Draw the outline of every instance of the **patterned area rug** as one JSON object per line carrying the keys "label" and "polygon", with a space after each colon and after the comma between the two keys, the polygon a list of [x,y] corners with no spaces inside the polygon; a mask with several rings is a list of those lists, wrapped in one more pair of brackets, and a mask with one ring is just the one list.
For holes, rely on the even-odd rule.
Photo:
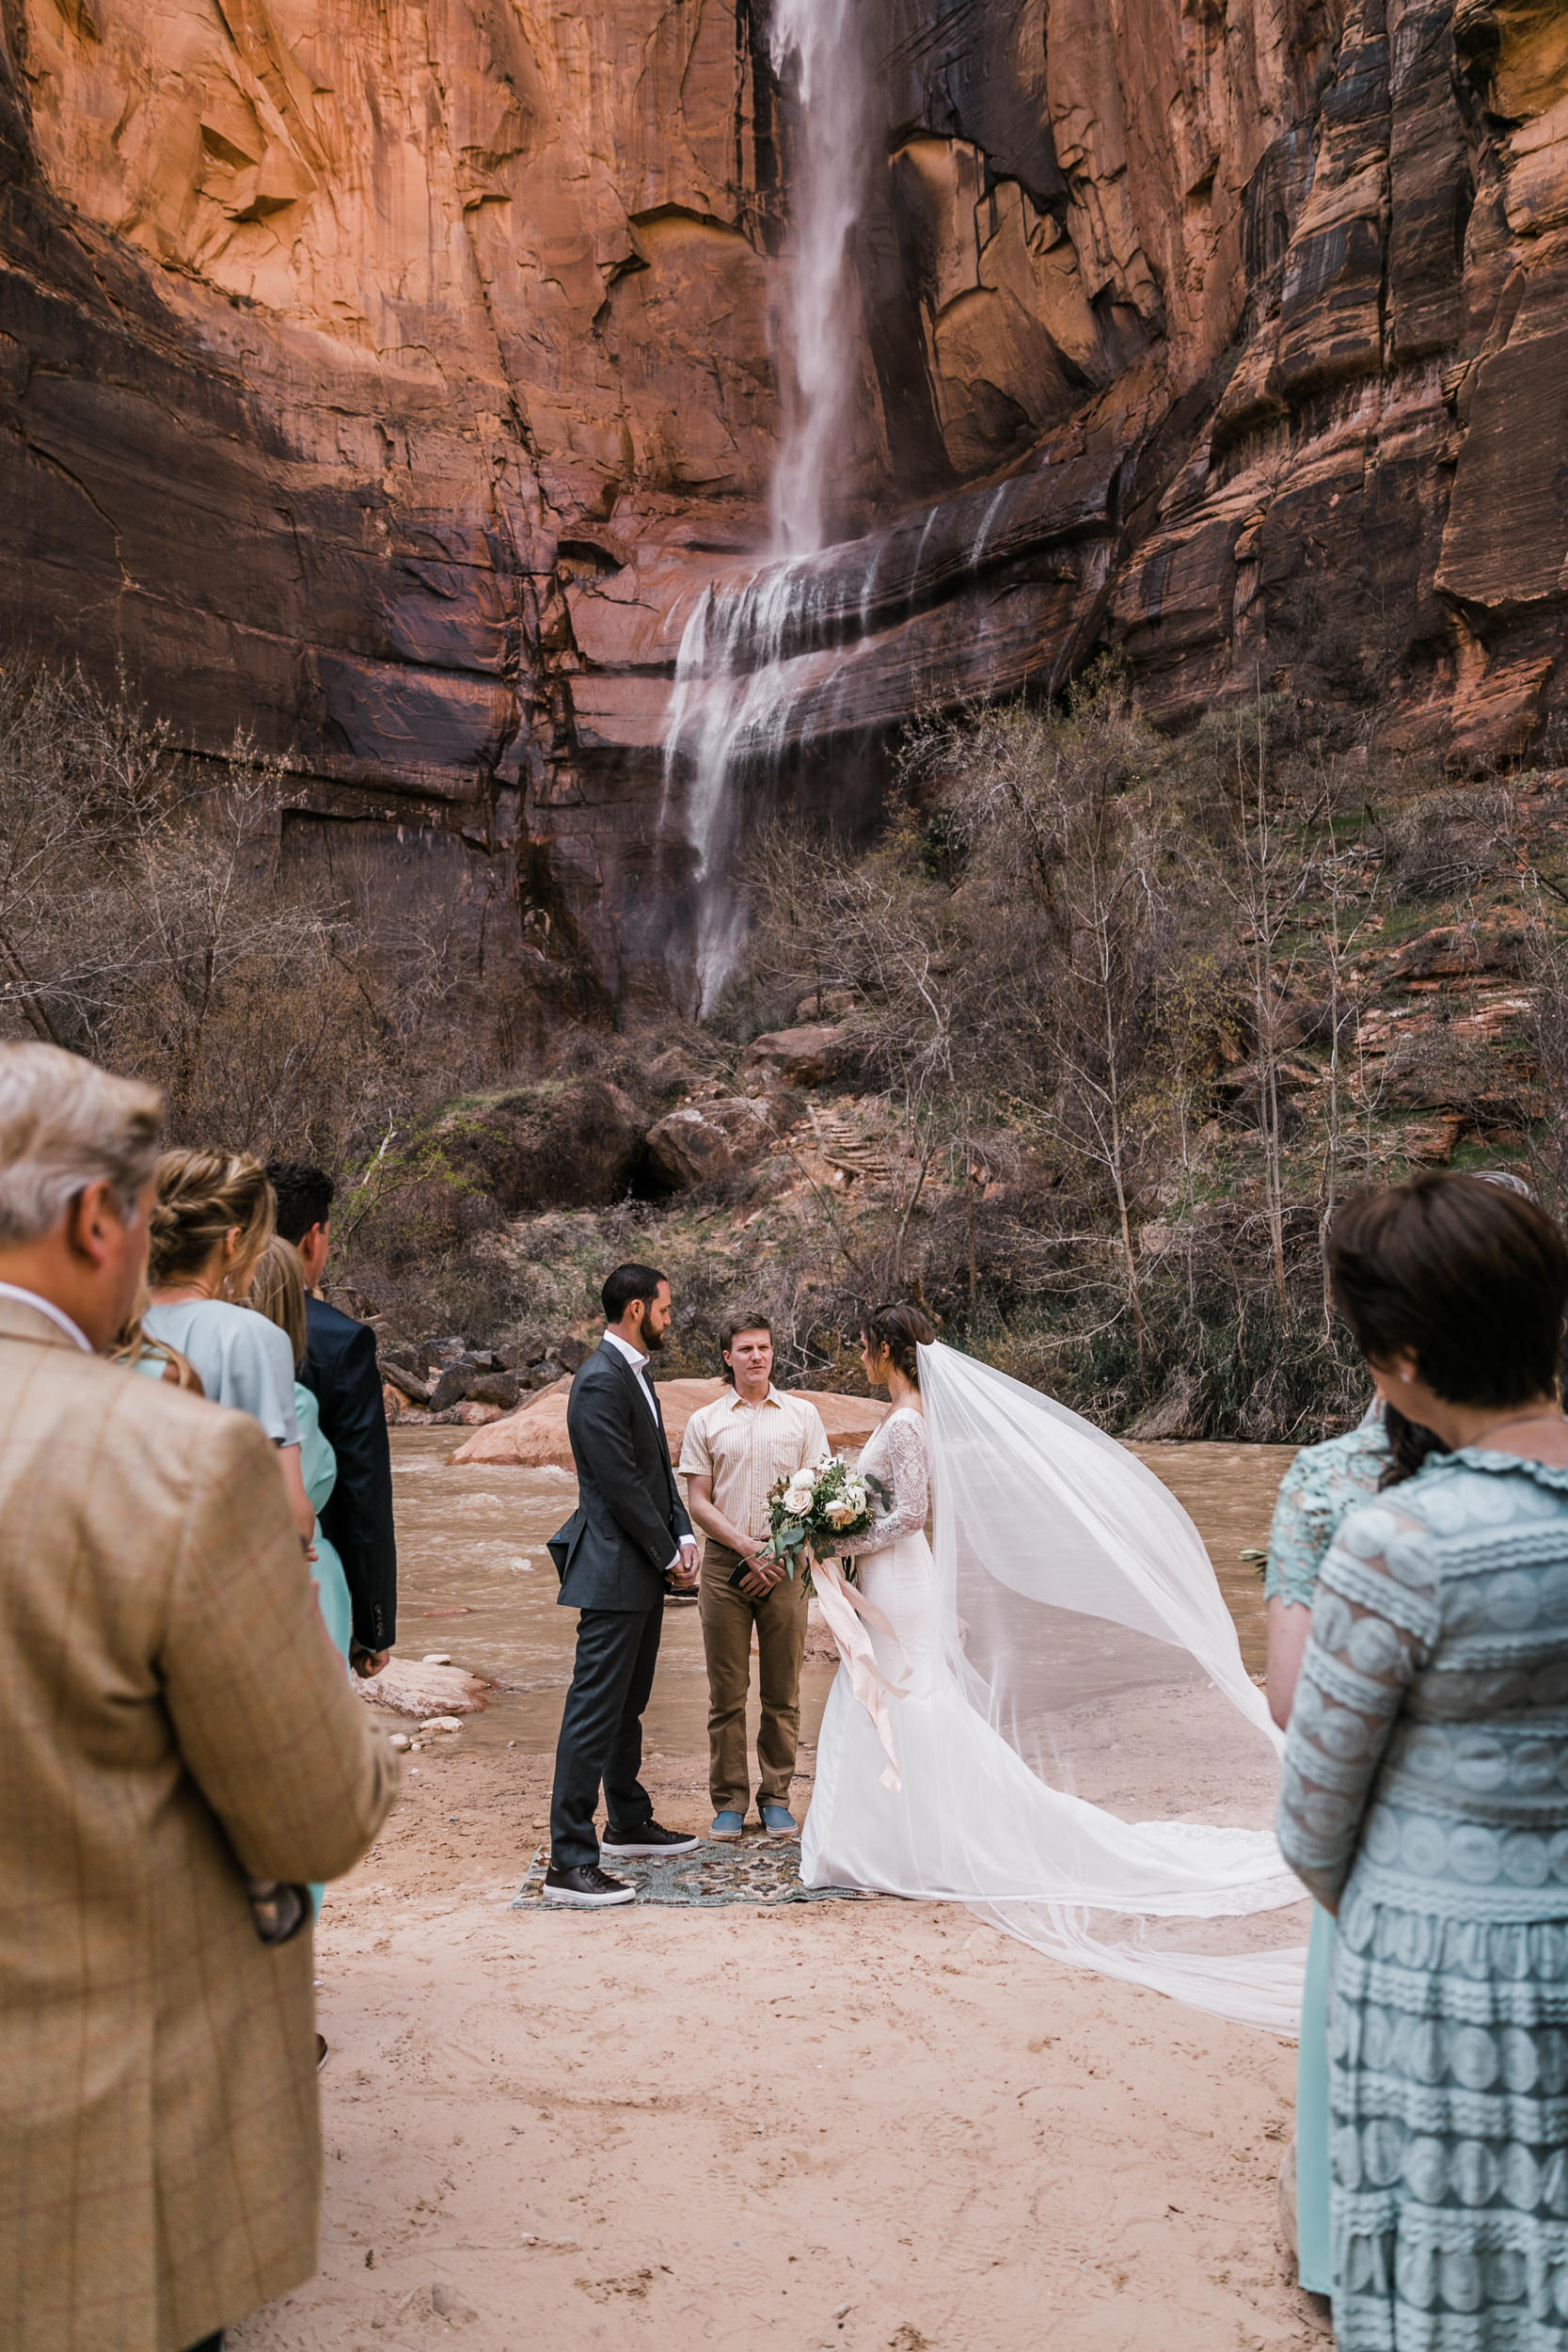
{"label": "patterned area rug", "polygon": [[[675,1857],[610,1862],[614,1874],[636,1886],[636,1903],[697,1907],[718,1907],[736,1904],[767,1905],[824,1900],[864,1899],[855,1889],[806,1889],[800,1881],[800,1849],[797,1842],[758,1838],[701,1843],[696,1850]],[[512,1910],[578,1908],[553,1900],[545,1889],[546,1854],[538,1849]]]}

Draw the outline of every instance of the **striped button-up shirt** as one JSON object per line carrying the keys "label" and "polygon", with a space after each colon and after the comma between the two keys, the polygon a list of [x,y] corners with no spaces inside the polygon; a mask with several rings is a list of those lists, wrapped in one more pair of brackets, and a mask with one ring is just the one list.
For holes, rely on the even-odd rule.
{"label": "striped button-up shirt", "polygon": [[829,1451],[825,1428],[816,1406],[803,1398],[769,1389],[765,1401],[750,1405],[734,1391],[693,1413],[686,1427],[679,1466],[682,1474],[709,1478],[714,1505],[735,1526],[759,1541],[769,1534],[768,1494],[781,1477],[819,1461]]}

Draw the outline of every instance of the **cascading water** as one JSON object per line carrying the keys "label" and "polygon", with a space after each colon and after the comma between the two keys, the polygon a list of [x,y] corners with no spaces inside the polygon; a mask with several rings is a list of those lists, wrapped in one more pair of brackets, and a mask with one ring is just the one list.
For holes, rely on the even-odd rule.
{"label": "cascading water", "polygon": [[827,592],[821,572],[811,561],[825,544],[829,489],[851,419],[856,349],[855,289],[851,245],[866,168],[866,77],[855,0],[775,0],[769,47],[776,74],[796,87],[798,102],[792,270],[781,328],[782,435],[771,481],[771,558],[733,594],[704,593],[688,617],[682,636],[664,741],[664,798],[668,806],[678,765],[689,768],[685,832],[697,855],[695,961],[700,1010],[709,1009],[734,969],[744,920],[729,873],[739,828],[732,779],[742,764],[775,765],[787,742],[788,714],[799,675],[786,647],[808,641],[814,604]]}
{"label": "cascading water", "polygon": [[770,40],[773,67],[782,81],[795,68],[800,122],[794,266],[786,315],[785,425],[773,475],[771,506],[775,554],[808,556],[825,545],[825,485],[848,424],[855,356],[854,291],[850,242],[861,206],[866,160],[866,87],[856,0],[775,0]]}

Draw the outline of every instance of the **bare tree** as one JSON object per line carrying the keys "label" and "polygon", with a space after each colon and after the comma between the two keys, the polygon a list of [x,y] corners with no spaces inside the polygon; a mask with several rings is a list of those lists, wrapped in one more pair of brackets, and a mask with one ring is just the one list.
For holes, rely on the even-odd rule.
{"label": "bare tree", "polygon": [[1348,1032],[1359,1050],[1360,1025],[1351,963],[1377,898],[1382,861],[1374,867],[1371,887],[1364,893],[1349,890],[1338,839],[1335,779],[1328,778],[1324,787],[1325,845],[1317,866],[1317,883],[1326,914],[1318,936],[1318,958],[1328,985],[1327,1007],[1328,1048],[1322,1195],[1319,1223],[1324,1332],[1333,1334],[1334,1312],[1329,1272],[1328,1241],[1337,1208],[1345,1136],[1345,1099],[1344,1045]]}
{"label": "bare tree", "polygon": [[1150,785],[1163,755],[1114,671],[1101,670],[1081,683],[1064,714],[1015,709],[983,714],[958,729],[937,730],[918,751],[926,773],[941,783],[971,845],[967,872],[958,895],[967,926],[966,1031],[982,1043],[988,1078],[1050,1102],[1052,1142],[1104,1184],[1113,1212],[1123,1294],[1141,1364],[1148,1352],[1138,1251],[1132,1225],[1143,1152],[1159,1112],[1151,1073],[1161,949],[1168,930],[1163,866],[1168,850],[1161,808]]}
{"label": "bare tree", "polygon": [[[164,726],[149,723],[124,698],[101,695],[78,675],[18,664],[0,670],[0,1024],[150,1076],[166,1091],[171,1137],[266,1150],[290,1146],[339,1167],[421,1089],[422,1024],[447,984],[439,945],[423,937],[445,918],[403,923],[394,938],[378,937],[365,909],[317,873],[286,872],[279,850],[288,770],[238,737],[224,761],[198,762],[176,752]],[[429,1053],[434,1079],[448,1082],[450,1059]]]}
{"label": "bare tree", "polygon": [[1243,923],[1242,945],[1246,953],[1264,1166],[1265,1210],[1276,1300],[1282,1312],[1288,1306],[1285,1227],[1286,1183],[1280,1078],[1280,1025],[1296,962],[1294,954],[1280,958],[1281,943],[1297,914],[1311,877],[1269,745],[1261,696],[1235,712],[1233,720],[1235,862],[1226,874],[1227,887]]}
{"label": "bare tree", "polygon": [[135,922],[127,926],[123,883],[139,830],[160,802],[167,762],[167,738],[93,691],[79,674],[17,662],[0,669],[0,1021],[8,1016],[43,1041],[80,1048],[134,961],[138,946]]}

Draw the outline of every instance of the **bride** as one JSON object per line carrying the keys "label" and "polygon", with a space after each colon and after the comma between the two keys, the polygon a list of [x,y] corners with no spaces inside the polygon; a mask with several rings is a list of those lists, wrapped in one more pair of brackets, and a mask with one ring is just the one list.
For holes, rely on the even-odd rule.
{"label": "bride", "polygon": [[816,1567],[818,1594],[843,1659],[824,1713],[801,1863],[802,1883],[961,1903],[1058,1959],[1151,1985],[1207,2010],[1293,2033],[1303,1953],[1279,1947],[1277,1913],[1301,1901],[1272,1833],[1279,1738],[1242,1664],[1235,1633],[1200,1538],[1175,1498],[1127,1450],[1048,1398],[943,1345],[916,1307],[878,1306],[863,1323],[863,1365],[893,1404],[862,1459],[891,1498],[870,1533],[842,1549],[860,1562],[857,1588],[830,1559]]}

